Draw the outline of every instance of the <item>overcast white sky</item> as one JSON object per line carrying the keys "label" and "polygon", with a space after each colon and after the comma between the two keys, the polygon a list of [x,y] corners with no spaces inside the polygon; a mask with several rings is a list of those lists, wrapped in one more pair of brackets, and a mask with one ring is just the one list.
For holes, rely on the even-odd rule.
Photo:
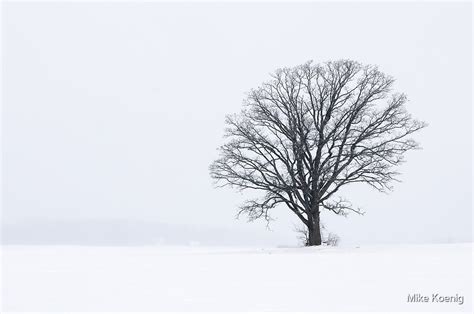
{"label": "overcast white sky", "polygon": [[66,222],[83,226],[89,221],[145,221],[159,224],[196,226],[203,229],[222,228],[231,233],[236,229],[247,236],[241,243],[291,244],[296,242],[292,226],[297,221],[283,208],[276,210],[272,232],[266,231],[264,223],[249,224],[234,219],[237,205],[246,197],[231,190],[215,189],[208,174],[208,166],[217,156],[216,147],[223,142],[224,115],[239,111],[246,92],[266,80],[269,73],[280,67],[297,65],[310,60],[317,62],[343,58],[374,64],[397,79],[396,89],[409,95],[408,111],[430,125],[417,136],[424,149],[409,153],[406,164],[401,168],[403,183],[396,184],[394,193],[385,195],[364,187],[347,188],[344,195],[366,211],[365,216],[351,215],[347,218],[325,215],[324,220],[328,228],[341,236],[343,243],[465,241],[471,239],[471,144],[472,101],[471,96],[471,5],[467,3],[268,3],[253,4],[249,3],[99,3],[81,3],[4,3],[2,21],[2,43],[3,223],[18,231],[28,223],[31,234],[45,232],[41,225]]}

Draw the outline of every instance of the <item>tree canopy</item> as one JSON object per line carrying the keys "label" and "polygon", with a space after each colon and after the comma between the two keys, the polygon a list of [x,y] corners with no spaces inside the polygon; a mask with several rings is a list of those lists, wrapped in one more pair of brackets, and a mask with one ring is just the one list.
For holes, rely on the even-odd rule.
{"label": "tree canopy", "polygon": [[391,191],[393,181],[397,179],[397,168],[404,160],[404,153],[420,146],[409,136],[427,125],[413,118],[404,108],[408,98],[402,93],[392,92],[394,79],[378,70],[376,66],[366,65],[350,60],[341,60],[322,64],[306,63],[297,67],[278,69],[269,81],[250,91],[241,112],[226,117],[225,142],[219,149],[220,156],[210,167],[211,176],[222,186],[229,186],[244,190],[248,189],[262,191],[261,198],[248,200],[240,209],[239,213],[247,213],[250,219],[270,218],[269,211],[280,204],[286,205],[309,228],[311,246],[320,244],[319,218],[320,210],[324,209],[344,216],[350,211],[361,212],[348,201],[337,196],[341,188],[352,183],[365,183],[380,191]]}

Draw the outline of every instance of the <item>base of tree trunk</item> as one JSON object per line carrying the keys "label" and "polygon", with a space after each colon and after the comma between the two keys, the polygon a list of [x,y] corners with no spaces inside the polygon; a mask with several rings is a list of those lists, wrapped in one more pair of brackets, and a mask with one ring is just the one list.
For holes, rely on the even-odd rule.
{"label": "base of tree trunk", "polygon": [[319,219],[309,228],[308,229],[308,237],[307,246],[318,246],[322,244],[321,230],[320,228]]}
{"label": "base of tree trunk", "polygon": [[322,245],[322,241],[321,240],[317,241],[318,240],[309,241],[309,239],[306,246],[318,246]]}

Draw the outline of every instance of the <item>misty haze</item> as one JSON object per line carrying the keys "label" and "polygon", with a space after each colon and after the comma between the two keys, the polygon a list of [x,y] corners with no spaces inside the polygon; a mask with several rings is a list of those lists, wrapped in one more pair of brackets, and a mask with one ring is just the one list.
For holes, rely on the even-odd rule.
{"label": "misty haze", "polygon": [[[2,311],[314,311],[351,310],[388,311],[469,311],[472,307],[472,58],[471,3],[279,2],[154,3],[141,1],[66,3],[2,1],[2,207],[1,218],[2,268]],[[417,295],[465,296],[463,303],[407,302],[407,296]]]}

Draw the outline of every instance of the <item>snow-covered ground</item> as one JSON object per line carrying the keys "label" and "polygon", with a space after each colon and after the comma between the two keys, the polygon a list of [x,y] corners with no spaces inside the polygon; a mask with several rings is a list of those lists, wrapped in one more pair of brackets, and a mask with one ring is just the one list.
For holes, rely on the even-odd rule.
{"label": "snow-covered ground", "polygon": [[[290,248],[256,249],[193,247],[92,247],[70,246],[2,246],[2,293],[3,311],[239,311],[347,311],[385,311],[470,311],[472,307],[472,244],[447,244],[439,245],[371,246],[356,248]],[[440,303],[432,299],[434,293],[440,296],[464,296],[463,302]],[[427,303],[408,303],[408,295],[419,294],[430,297]]]}

